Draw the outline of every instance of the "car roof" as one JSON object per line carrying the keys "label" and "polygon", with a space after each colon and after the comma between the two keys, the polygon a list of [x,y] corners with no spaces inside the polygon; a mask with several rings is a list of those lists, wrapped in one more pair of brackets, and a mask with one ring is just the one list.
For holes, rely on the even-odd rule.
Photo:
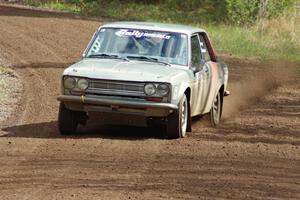
{"label": "car roof", "polygon": [[103,25],[102,24],[101,28],[107,27],[105,28],[123,28],[136,29],[151,30],[160,31],[175,32],[184,33],[190,35],[196,32],[206,32],[206,31],[200,28],[190,26],[175,24],[156,23],[150,22],[135,22],[131,21],[133,22],[115,22]]}

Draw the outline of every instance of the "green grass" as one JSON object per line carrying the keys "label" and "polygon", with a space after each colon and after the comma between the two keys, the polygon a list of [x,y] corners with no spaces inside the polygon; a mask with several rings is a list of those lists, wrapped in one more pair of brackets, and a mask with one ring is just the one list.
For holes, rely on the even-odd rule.
{"label": "green grass", "polygon": [[187,12],[182,9],[177,7],[179,5],[171,4],[166,2],[162,2],[159,4],[154,4],[132,3],[121,3],[117,1],[112,0],[104,6],[96,1],[83,5],[81,12],[86,13],[90,15],[99,15],[107,17],[118,19],[130,20],[147,21],[158,21],[171,22],[175,21],[181,23],[191,23],[195,21],[200,22],[214,20],[214,15],[211,14],[214,12],[210,12],[211,9],[205,7],[197,9],[191,12]]}
{"label": "green grass", "polygon": [[80,12],[81,8],[77,6],[72,4],[65,4],[59,3],[49,2],[51,3],[46,3],[41,5],[41,7],[53,9],[58,10],[68,11],[75,12]]}
{"label": "green grass", "polygon": [[36,7],[46,8],[56,10],[66,11],[78,13],[81,12],[82,9],[78,6],[74,4],[70,4],[57,2],[47,2],[43,3],[38,1],[32,0],[25,0],[24,4]]}
{"label": "green grass", "polygon": [[300,47],[292,38],[288,37],[278,36],[277,38],[267,33],[262,34],[257,32],[255,27],[246,28],[221,25],[204,25],[204,26],[210,34],[215,46],[216,46],[218,51],[225,53],[231,54],[238,55],[242,57],[256,57],[262,59],[272,59],[279,60],[277,59],[288,60],[294,62],[300,63],[300,59],[299,55],[300,51]]}

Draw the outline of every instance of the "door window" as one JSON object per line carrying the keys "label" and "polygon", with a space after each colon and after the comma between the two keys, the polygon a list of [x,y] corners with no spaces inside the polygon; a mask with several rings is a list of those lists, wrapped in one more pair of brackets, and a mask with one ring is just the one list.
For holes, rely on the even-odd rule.
{"label": "door window", "polygon": [[205,61],[210,61],[211,59],[206,43],[206,42],[203,36],[201,35],[199,35],[200,40],[200,44],[201,52]]}
{"label": "door window", "polygon": [[192,65],[194,67],[198,67],[200,65],[202,57],[201,52],[200,44],[199,39],[197,35],[193,36],[192,35],[191,41],[192,55],[191,53]]}

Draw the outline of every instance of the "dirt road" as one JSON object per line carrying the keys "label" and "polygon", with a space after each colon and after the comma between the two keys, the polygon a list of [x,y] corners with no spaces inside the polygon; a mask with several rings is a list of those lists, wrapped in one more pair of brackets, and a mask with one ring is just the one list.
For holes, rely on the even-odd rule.
{"label": "dirt road", "polygon": [[[63,137],[59,135],[56,124],[57,122],[59,77],[65,67],[79,59],[91,36],[101,22],[79,19],[69,14],[61,14],[19,9],[0,6],[0,57],[14,68],[24,86],[21,99],[13,115],[0,125],[0,199],[300,199],[300,95],[299,78],[293,78],[291,82],[279,77],[288,77],[286,64],[264,66],[251,60],[242,60],[225,57],[230,66],[231,78],[230,86],[233,95],[225,100],[225,118],[221,127],[217,129],[210,128],[205,119],[195,119],[193,123],[193,132],[187,138],[178,140],[162,140],[157,138],[157,130],[129,127],[106,127],[81,128],[80,133],[71,137]],[[265,71],[273,71],[268,76],[262,75]]]}

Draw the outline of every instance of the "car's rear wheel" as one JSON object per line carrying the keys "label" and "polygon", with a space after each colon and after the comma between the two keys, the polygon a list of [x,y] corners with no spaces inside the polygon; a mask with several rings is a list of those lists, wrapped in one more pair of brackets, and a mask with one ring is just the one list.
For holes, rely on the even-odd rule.
{"label": "car's rear wheel", "polygon": [[169,116],[167,117],[166,128],[166,138],[170,139],[181,138],[186,137],[186,134],[189,116],[189,104],[185,94],[183,96],[178,106],[178,110],[173,113]]}
{"label": "car's rear wheel", "polygon": [[62,135],[67,135],[74,134],[76,131],[78,124],[77,116],[77,112],[68,109],[62,101],[60,104],[59,111],[58,122],[58,126],[59,130]]}
{"label": "car's rear wheel", "polygon": [[217,127],[220,123],[222,111],[222,97],[219,91],[218,93],[215,97],[213,101],[210,113],[210,118],[211,124],[213,127]]}

